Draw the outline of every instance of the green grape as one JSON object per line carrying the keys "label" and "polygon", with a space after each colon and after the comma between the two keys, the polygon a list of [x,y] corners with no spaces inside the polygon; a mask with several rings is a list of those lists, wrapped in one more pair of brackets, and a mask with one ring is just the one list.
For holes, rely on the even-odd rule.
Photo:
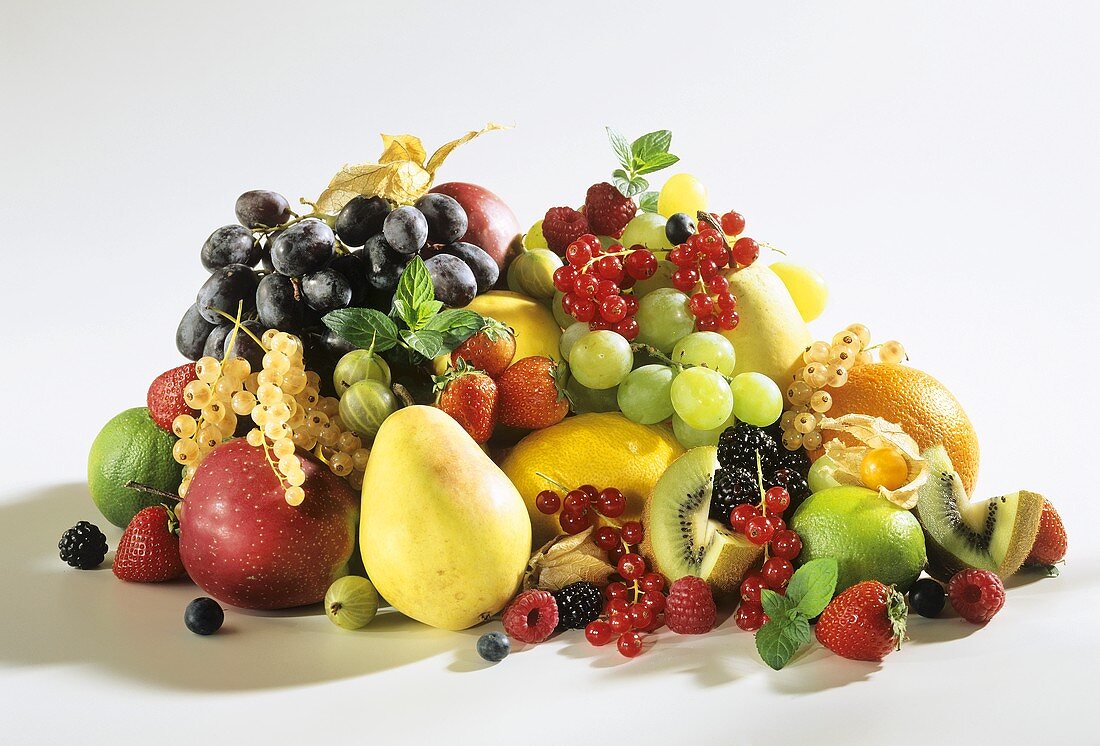
{"label": "green grape", "polygon": [[716,446],[722,433],[727,429],[736,425],[737,421],[731,410],[729,418],[718,427],[708,430],[700,430],[690,427],[677,415],[673,414],[673,432],[679,443],[686,448],[692,448],[700,446]]}
{"label": "green grape", "polygon": [[569,363],[571,373],[582,385],[595,389],[607,389],[618,385],[631,370],[633,365],[633,355],[629,343],[622,335],[609,330],[589,331],[580,337],[571,347]]}
{"label": "green grape", "polygon": [[735,377],[730,385],[734,399],[733,410],[738,420],[760,427],[768,426],[780,418],[783,407],[783,396],[778,386],[765,374],[754,372],[745,372]]}
{"label": "green grape", "polygon": [[339,415],[344,426],[365,440],[372,441],[382,423],[387,417],[398,409],[397,399],[387,386],[375,380],[362,380],[350,386],[339,399]]}
{"label": "green grape", "polygon": [[562,329],[567,328],[576,321],[570,314],[566,313],[562,306],[562,300],[564,296],[560,291],[555,291],[554,295],[551,302],[551,309],[555,320]]}
{"label": "green grape", "polygon": [[700,181],[690,174],[681,173],[670,176],[663,186],[658,196],[658,212],[667,218],[678,212],[686,213],[694,219],[698,211],[706,211],[708,207],[707,189]]}
{"label": "green grape", "polygon": [[657,270],[653,276],[647,279],[636,282],[633,289],[636,296],[640,299],[656,290],[663,288],[672,288],[671,276],[677,267],[667,260],[659,259]]}
{"label": "green grape", "polygon": [[535,222],[523,237],[522,243],[524,248],[529,249],[543,249],[548,248],[548,244],[544,236],[542,228],[544,220],[540,219]]}
{"label": "green grape", "polygon": [[668,241],[665,231],[666,218],[656,213],[647,213],[643,212],[631,220],[626,226],[620,239],[620,243],[627,248],[640,244],[653,251],[672,249],[672,244]]}
{"label": "green grape", "polygon": [[359,349],[349,352],[341,358],[334,369],[333,380],[337,395],[341,395],[352,385],[363,380],[376,380],[388,388],[391,383],[391,374],[388,364],[378,355],[368,350]]}
{"label": "green grape", "polygon": [[721,334],[714,332],[697,332],[688,335],[679,340],[673,348],[672,357],[674,362],[691,366],[702,365],[725,375],[732,375],[735,365],[735,352],[731,343]]}
{"label": "green grape", "polygon": [[583,414],[593,412],[611,412],[618,411],[617,395],[618,387],[600,390],[589,388],[579,383],[575,377],[571,377],[566,387],[566,392],[570,401],[572,411],[576,414]]}
{"label": "green grape", "polygon": [[568,361],[570,352],[575,343],[583,336],[590,331],[588,323],[584,322],[576,322],[567,327],[561,336],[559,343],[559,350],[564,359]]}
{"label": "green grape", "polygon": [[817,492],[834,487],[841,486],[835,475],[840,466],[833,459],[826,455],[821,455],[810,467],[807,479],[811,492]]}
{"label": "green grape", "polygon": [[617,401],[620,411],[629,419],[640,424],[655,424],[669,419],[673,414],[670,391],[675,375],[673,369],[665,365],[646,365],[630,372],[618,387]]}
{"label": "green grape", "polygon": [[734,400],[730,385],[722,375],[715,371],[700,367],[684,369],[675,378],[671,387],[671,399],[675,412],[688,426],[700,430],[709,430],[719,427],[730,417]]}
{"label": "green grape", "polygon": [[653,291],[640,300],[636,317],[639,327],[638,342],[655,347],[666,354],[670,353],[677,342],[694,330],[694,319],[688,307],[688,296],[678,290],[667,288]]}

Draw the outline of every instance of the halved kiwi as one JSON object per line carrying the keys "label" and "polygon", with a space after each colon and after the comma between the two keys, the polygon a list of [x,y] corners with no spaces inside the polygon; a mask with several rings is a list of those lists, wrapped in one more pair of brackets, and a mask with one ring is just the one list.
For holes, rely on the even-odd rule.
{"label": "halved kiwi", "polygon": [[926,536],[930,575],[945,581],[963,568],[989,569],[1004,579],[1016,572],[1027,557],[1037,534],[1044,501],[1043,496],[1033,492],[1023,491],[979,501],[971,501],[945,449],[939,445],[926,449],[923,455],[931,467],[930,477],[919,493],[915,512]]}
{"label": "halved kiwi", "polygon": [[729,593],[737,590],[746,572],[755,564],[764,549],[708,517],[714,473],[719,466],[716,447],[705,446],[689,450],[672,463],[656,484],[646,503],[643,514],[645,529],[642,552],[670,582],[686,575],[701,577],[718,593]]}

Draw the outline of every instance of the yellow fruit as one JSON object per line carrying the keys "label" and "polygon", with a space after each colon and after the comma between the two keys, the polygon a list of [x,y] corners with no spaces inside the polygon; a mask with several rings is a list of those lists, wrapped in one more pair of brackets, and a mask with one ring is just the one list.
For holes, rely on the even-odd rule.
{"label": "yellow fruit", "polygon": [[706,211],[708,207],[708,196],[706,187],[695,177],[686,173],[678,173],[669,177],[661,189],[658,198],[658,213],[667,218],[678,212],[687,213],[694,221],[698,211]]}
{"label": "yellow fruit", "polygon": [[922,451],[936,445],[943,445],[968,494],[972,494],[977,477],[979,464],[979,445],[974,429],[961,405],[941,383],[927,373],[905,365],[878,363],[857,366],[851,370],[844,387],[831,390],[833,402],[828,414],[831,418],[853,413],[883,418],[898,425],[915,440]]}
{"label": "yellow fruit", "polygon": [[[516,344],[515,361],[532,356],[542,356],[561,361],[559,346],[561,330],[549,308],[531,298],[511,291],[491,291],[476,297],[465,308],[499,321],[514,329]],[[437,357],[432,363],[438,375],[442,373],[450,362],[450,355]]]}
{"label": "yellow fruit", "polygon": [[897,490],[908,481],[908,464],[900,452],[894,448],[888,447],[882,447],[869,450],[862,460],[860,467],[860,476],[864,486],[877,492],[881,486],[889,490]]}
{"label": "yellow fruit", "polygon": [[567,418],[560,423],[532,433],[519,442],[500,466],[519,491],[527,505],[532,524],[532,537],[536,546],[540,546],[561,531],[557,516],[544,515],[535,506],[535,498],[541,490],[558,488],[535,473],[540,472],[570,489],[589,483],[599,488],[615,487],[621,490],[627,499],[627,508],[621,520],[637,519],[651,490],[667,468],[684,451],[667,428],[635,424],[618,413],[591,413]]}
{"label": "yellow fruit", "polygon": [[744,372],[758,372],[767,375],[783,390],[789,385],[794,368],[801,364],[803,351],[813,342],[808,329],[784,284],[772,270],[758,262],[738,271],[727,273],[731,291],[736,297],[740,321],[737,329],[721,332],[733,344],[736,354],[736,365],[734,376]]}
{"label": "yellow fruit", "polygon": [[804,321],[809,322],[818,318],[826,307],[828,296],[828,289],[824,279],[819,273],[807,267],[788,262],[776,262],[770,265],[771,270],[784,282]]}
{"label": "yellow fruit", "polygon": [[381,596],[401,613],[437,628],[459,630],[481,623],[504,607],[517,591],[531,551],[531,527],[523,501],[511,482],[453,419],[432,406],[407,406],[389,417],[378,431],[364,477],[359,541],[365,570]]}

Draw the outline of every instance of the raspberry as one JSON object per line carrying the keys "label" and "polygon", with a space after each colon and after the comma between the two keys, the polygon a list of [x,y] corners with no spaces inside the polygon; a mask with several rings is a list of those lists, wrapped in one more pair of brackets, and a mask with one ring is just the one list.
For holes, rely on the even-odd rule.
{"label": "raspberry", "polygon": [[956,574],[950,581],[948,588],[948,597],[953,608],[966,620],[975,624],[985,624],[1003,607],[1005,600],[1005,591],[1002,581],[996,574],[986,570],[968,569]]}
{"label": "raspberry", "polygon": [[604,606],[604,598],[601,589],[591,582],[583,581],[577,581],[566,586],[560,590],[552,593],[557,604],[559,616],[558,627],[564,629],[583,629],[590,623],[598,619]]}
{"label": "raspberry", "polygon": [[591,230],[598,234],[619,238],[626,226],[634,217],[638,207],[632,198],[623,196],[615,186],[605,182],[601,182],[590,187],[586,193],[585,211]]}
{"label": "raspberry", "polygon": [[544,217],[542,229],[544,237],[550,249],[563,257],[567,246],[583,235],[590,232],[587,218],[579,212],[569,207],[555,207],[548,210]]}
{"label": "raspberry", "polygon": [[524,643],[539,643],[547,640],[557,627],[559,616],[557,602],[549,592],[538,590],[530,590],[522,593],[515,598],[505,611],[502,619],[505,632],[511,637]]}
{"label": "raspberry", "polygon": [[685,576],[673,582],[670,588],[666,608],[666,623],[669,629],[680,634],[702,634],[708,632],[714,627],[716,618],[716,606],[710,588],[704,580],[693,576]]}

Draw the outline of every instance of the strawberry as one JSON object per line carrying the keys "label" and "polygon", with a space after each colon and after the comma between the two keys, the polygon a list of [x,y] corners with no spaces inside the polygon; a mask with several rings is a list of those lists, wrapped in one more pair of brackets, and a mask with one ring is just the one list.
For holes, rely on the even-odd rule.
{"label": "strawberry", "polygon": [[163,505],[145,507],[136,514],[124,531],[118,545],[113,565],[113,572],[119,579],[130,582],[161,582],[178,578],[185,573],[179,550],[178,523],[172,510]]}
{"label": "strawberry", "polygon": [[585,205],[585,214],[591,231],[597,234],[619,238],[626,226],[634,217],[637,211],[637,206],[633,199],[625,196],[614,186],[606,182],[593,184],[587,191]]}
{"label": "strawberry", "polygon": [[499,398],[497,384],[485,373],[470,367],[464,360],[460,360],[457,366],[449,369],[446,375],[435,377],[436,388],[439,393],[437,406],[458,422],[477,443],[484,444],[491,437],[496,424]]}
{"label": "strawberry", "polygon": [[525,429],[541,429],[560,422],[568,414],[569,406],[564,391],[564,369],[549,357],[531,356],[520,360],[509,367],[497,380],[500,396],[500,411],[499,422],[506,426]]}
{"label": "strawberry", "polygon": [[195,410],[188,407],[183,401],[183,391],[187,384],[197,379],[194,363],[188,363],[162,373],[150,385],[147,395],[147,404],[150,415],[156,424],[166,431],[171,432],[173,419],[184,414],[194,414]]}
{"label": "strawberry", "polygon": [[1029,555],[1025,561],[1026,565],[1050,566],[1062,561],[1066,555],[1067,547],[1067,537],[1063,522],[1054,507],[1049,501],[1045,501],[1041,516],[1039,530]]}
{"label": "strawberry", "polygon": [[815,629],[816,636],[821,644],[836,654],[854,660],[880,661],[895,649],[899,649],[905,633],[907,608],[904,596],[895,589],[876,581],[863,581],[846,590],[833,599],[821,614]]}
{"label": "strawberry", "polygon": [[495,320],[487,318],[485,327],[458,346],[452,354],[452,359],[456,361],[463,360],[470,366],[485,372],[489,377],[495,379],[501,375],[514,358],[516,347],[514,332],[511,328]]}

